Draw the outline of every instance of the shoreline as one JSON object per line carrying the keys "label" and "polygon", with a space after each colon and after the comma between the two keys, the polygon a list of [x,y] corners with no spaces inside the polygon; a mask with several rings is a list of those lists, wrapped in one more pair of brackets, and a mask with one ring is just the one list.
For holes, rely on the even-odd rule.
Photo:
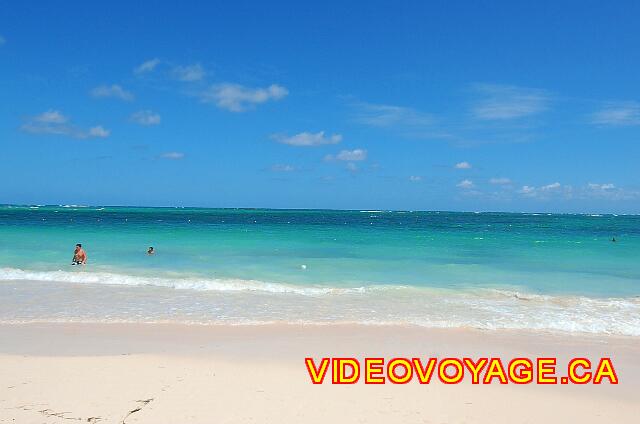
{"label": "shoreline", "polygon": [[[147,346],[161,348],[166,341],[176,333],[182,333],[189,342],[195,342],[196,338],[209,334],[227,337],[231,334],[263,338],[264,334],[272,335],[311,334],[338,336],[350,334],[363,334],[367,337],[378,333],[389,334],[394,332],[403,337],[417,337],[424,335],[438,339],[452,337],[468,337],[474,340],[487,338],[499,341],[511,340],[526,344],[530,341],[557,343],[564,345],[594,346],[603,345],[640,347],[640,337],[631,335],[528,329],[492,329],[468,327],[431,327],[407,323],[314,322],[266,322],[244,323],[163,321],[59,321],[43,319],[39,320],[20,322],[0,321],[0,337],[25,336],[12,340],[24,343],[16,345],[0,345],[0,354],[14,354],[16,346],[24,349],[23,354],[34,354],[35,344],[29,344],[28,338],[40,333],[47,339],[50,334],[78,335],[83,337],[91,333],[114,339],[121,342],[134,334],[150,337],[147,341],[158,342]],[[87,350],[79,349],[79,354],[88,354]],[[137,346],[135,340],[131,340],[133,348]],[[144,353],[159,353],[152,350]],[[162,348],[161,352],[166,353],[166,349]],[[186,347],[194,347],[187,343]],[[52,356],[58,356],[53,351]]]}
{"label": "shoreline", "polygon": [[[348,325],[415,326],[426,329],[439,328],[480,329],[490,331],[524,331],[578,335],[640,337],[640,297],[604,298],[570,295],[548,295],[523,292],[515,288],[443,288],[399,286],[335,287],[270,283],[252,280],[143,278],[101,273],[66,273],[57,271],[46,274],[48,279],[12,279],[0,281],[0,298],[4,299],[0,314],[0,324],[43,323],[119,323],[123,324],[150,323],[154,324],[177,323],[192,325]],[[70,281],[57,281],[63,277],[74,278]]]}
{"label": "shoreline", "polygon": [[[6,341],[0,345],[0,355],[56,356],[102,356],[126,354],[205,355],[237,359],[245,357],[288,362],[311,355],[338,356],[342,354],[388,356],[470,356],[474,354],[486,356],[494,353],[537,356],[561,356],[588,354],[602,356],[640,354],[640,338],[635,336],[605,335],[505,329],[490,330],[466,328],[431,328],[413,325],[343,324],[304,324],[282,323],[249,325],[164,323],[81,323],[40,322],[36,323],[0,323],[0,339]],[[244,349],[249,341],[261,350],[249,351]]]}

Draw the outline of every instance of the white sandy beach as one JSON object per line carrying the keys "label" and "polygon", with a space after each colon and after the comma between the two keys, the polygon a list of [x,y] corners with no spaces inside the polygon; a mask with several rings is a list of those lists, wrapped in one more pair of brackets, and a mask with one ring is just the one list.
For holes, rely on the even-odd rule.
{"label": "white sandy beach", "polygon": [[[167,324],[0,324],[0,423],[57,423],[80,422],[120,423],[312,423],[338,422],[407,423],[533,423],[597,422],[635,423],[640,410],[637,393],[640,388],[640,343],[636,338],[572,336],[500,331],[436,330],[413,327],[342,326],[191,326]],[[448,386],[436,381],[428,385],[413,383],[406,385],[312,385],[304,365],[305,356],[351,356],[361,358],[368,356],[420,356],[500,356],[504,358],[519,356],[558,356],[559,363],[572,356],[612,357],[621,384],[571,386],[504,385],[474,386],[468,382]]]}

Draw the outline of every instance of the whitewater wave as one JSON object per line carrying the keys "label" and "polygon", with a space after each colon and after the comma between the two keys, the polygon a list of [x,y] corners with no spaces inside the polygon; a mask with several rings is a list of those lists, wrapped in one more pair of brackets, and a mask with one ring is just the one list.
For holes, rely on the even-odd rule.
{"label": "whitewater wave", "polygon": [[123,285],[132,286],[153,286],[184,290],[215,291],[225,291],[236,292],[245,291],[275,293],[289,293],[308,296],[313,296],[333,294],[361,293],[368,291],[390,290],[408,288],[404,286],[378,286],[342,288],[338,287],[298,286],[289,284],[265,282],[264,281],[226,278],[164,277],[138,276],[104,272],[87,272],[83,271],[73,272],[59,270],[55,271],[31,271],[12,268],[0,268],[0,281],[46,281],[66,283],[87,284]]}
{"label": "whitewater wave", "polygon": [[[532,293],[514,288],[443,288],[396,285],[367,285],[356,287],[303,286],[254,280],[157,276],[141,276],[89,271],[34,271],[0,267],[0,280],[8,283],[0,286],[0,322],[175,322],[208,324],[251,325],[275,323],[330,324],[347,323],[381,325],[413,325],[435,328],[476,328],[488,330],[504,329],[634,336],[640,336],[640,297],[608,298]],[[92,285],[92,291],[76,291],[76,284]],[[141,290],[143,285],[177,290]],[[58,284],[22,284],[28,282],[50,282]],[[120,290],[112,290],[111,286],[121,286]]]}

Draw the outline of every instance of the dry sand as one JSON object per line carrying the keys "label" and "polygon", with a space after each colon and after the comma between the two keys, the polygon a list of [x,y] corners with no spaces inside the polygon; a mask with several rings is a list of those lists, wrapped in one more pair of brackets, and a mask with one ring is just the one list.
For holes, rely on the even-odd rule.
{"label": "dry sand", "polygon": [[[473,423],[636,423],[640,414],[640,340],[632,338],[574,336],[502,331],[440,330],[411,327],[339,326],[192,326],[169,324],[0,324],[0,423],[70,423],[74,422],[179,424],[184,423]],[[304,356],[394,357],[497,356],[507,359],[517,356],[559,356],[559,364],[571,356],[612,357],[621,384],[566,386],[440,384],[420,385],[414,382],[407,385],[312,385],[304,365]]]}

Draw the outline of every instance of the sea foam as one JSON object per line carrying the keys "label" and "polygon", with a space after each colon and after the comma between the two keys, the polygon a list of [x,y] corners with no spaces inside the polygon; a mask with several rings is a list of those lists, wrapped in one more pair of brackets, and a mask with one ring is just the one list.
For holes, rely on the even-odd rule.
{"label": "sea foam", "polygon": [[[59,270],[55,271],[32,271],[10,268],[0,268],[0,281],[16,281],[20,280],[37,281],[46,281],[83,284],[95,284],[141,286],[154,286],[182,290],[213,291],[254,291],[272,293],[291,293],[301,295],[315,296],[327,294],[356,293],[366,291],[366,287],[355,287],[351,288],[298,286],[289,284],[265,282],[264,281],[226,278],[166,277],[140,276],[103,272],[92,272],[81,270],[73,272]],[[381,287],[371,286],[368,290],[380,290]],[[388,288],[397,288],[389,286]]]}
{"label": "sea foam", "polygon": [[[80,269],[76,272],[66,271],[30,271],[11,268],[0,268],[0,322],[88,321],[93,322],[181,322],[203,324],[243,324],[290,323],[315,324],[352,323],[378,325],[412,325],[441,328],[476,328],[488,330],[502,329],[640,336],[640,297],[611,298],[531,293],[525,290],[500,288],[443,288],[406,286],[397,284],[348,287],[313,285],[298,285],[252,280],[173,276],[137,276]],[[92,289],[78,292],[78,284]]]}

